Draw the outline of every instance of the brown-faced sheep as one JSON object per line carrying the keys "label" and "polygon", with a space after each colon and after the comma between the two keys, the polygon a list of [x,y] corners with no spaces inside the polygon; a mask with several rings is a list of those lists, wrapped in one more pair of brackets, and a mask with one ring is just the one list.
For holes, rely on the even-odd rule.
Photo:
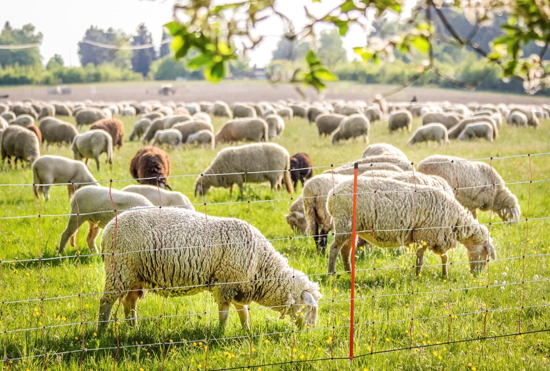
{"label": "brown-faced sheep", "polygon": [[316,124],[318,128],[319,136],[324,136],[322,135],[328,136],[332,134],[339,126],[342,121],[348,117],[340,114],[322,114],[318,116],[317,115]]}
{"label": "brown-faced sheep", "polygon": [[297,153],[290,158],[291,180],[292,178],[293,186],[296,189],[299,180],[304,187],[304,182],[312,177],[313,171],[312,166],[313,168],[312,162],[309,156],[305,153]]}
{"label": "brown-faced sheep", "polygon": [[124,137],[124,127],[123,122],[117,119],[109,118],[107,119],[103,119],[96,122],[90,127],[90,130],[104,130],[109,133],[112,139],[113,146],[118,148],[122,148]]}
{"label": "brown-faced sheep", "polygon": [[264,119],[256,118],[252,118],[250,119],[246,118],[242,119],[231,120],[226,123],[215,136],[215,142],[216,146],[222,143],[229,143],[241,141],[251,141],[255,142],[268,141],[269,137],[268,132],[268,126]]}
{"label": "brown-faced sheep", "polygon": [[11,158],[14,157],[14,167],[18,166],[16,161],[21,160],[23,166],[27,163],[33,164],[40,156],[39,143],[36,135],[26,128],[16,125],[11,125],[3,131],[2,140],[0,147],[0,151],[3,163],[7,157],[9,166],[11,163]]}
{"label": "brown-faced sheep", "polygon": [[331,134],[332,144],[336,144],[341,140],[345,140],[350,138],[354,139],[357,137],[363,137],[366,143],[368,143],[368,137],[370,128],[370,124],[368,119],[364,115],[360,114],[353,114],[341,121],[341,122],[337,129]]}
{"label": "brown-faced sheep", "polygon": [[130,172],[133,178],[137,180],[141,184],[146,184],[157,185],[161,187],[171,189],[168,184],[168,177],[171,171],[171,162],[166,152],[158,148],[150,146],[147,146],[140,149],[133,158],[130,165]]}

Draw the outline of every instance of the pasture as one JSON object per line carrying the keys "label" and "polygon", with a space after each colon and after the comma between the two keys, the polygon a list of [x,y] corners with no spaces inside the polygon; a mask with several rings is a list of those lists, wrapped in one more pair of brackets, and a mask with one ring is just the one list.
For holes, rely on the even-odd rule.
{"label": "pasture", "polygon": [[[103,287],[103,263],[99,256],[88,256],[85,224],[79,231],[76,248],[68,246],[65,252],[70,258],[58,259],[56,252],[60,236],[66,224],[70,210],[66,186],[52,187],[50,202],[34,199],[32,189],[32,172],[30,168],[13,170],[4,165],[0,170],[0,183],[20,185],[0,187],[0,287],[2,294],[0,313],[0,350],[9,361],[2,366],[11,370],[36,370],[46,366],[51,370],[104,369],[144,370],[195,370],[254,366],[250,369],[304,370],[315,369],[491,370],[514,369],[544,370],[550,366],[550,333],[535,331],[548,329],[550,320],[550,232],[550,196],[550,170],[550,156],[515,157],[492,160],[492,164],[508,184],[511,190],[519,199],[523,218],[536,219],[507,225],[495,216],[490,228],[499,259],[477,276],[470,275],[465,248],[460,247],[453,254],[449,278],[441,278],[440,258],[432,253],[426,253],[423,274],[417,278],[414,274],[415,255],[412,248],[399,255],[384,249],[358,250],[356,259],[355,360],[349,361],[350,274],[327,275],[327,257],[316,254],[313,239],[291,231],[284,218],[293,199],[285,191],[271,192],[266,184],[248,184],[244,199],[226,189],[212,189],[203,200],[193,196],[195,179],[215,157],[216,151],[204,149],[167,150],[172,162],[171,188],[189,196],[197,211],[210,215],[240,218],[257,227],[289,261],[291,266],[303,271],[320,284],[322,295],[316,328],[300,331],[273,311],[255,304],[251,306],[251,336],[242,331],[236,314],[232,309],[225,333],[219,334],[217,306],[210,294],[164,299],[149,292],[138,304],[139,328],[131,328],[121,321],[117,325],[118,341],[111,325],[106,335],[100,338],[95,333],[98,305]],[[497,141],[453,142],[448,146],[427,145],[405,146],[410,134],[405,132],[389,134],[385,122],[371,125],[370,143],[390,143],[403,150],[414,164],[435,153],[474,159],[550,152],[550,120],[543,121],[537,130],[511,127],[504,124]],[[278,143],[291,153],[307,152],[313,160],[315,176],[334,165],[359,159],[365,147],[363,140],[332,145],[329,138],[319,138],[316,126],[299,117],[291,121],[285,120],[286,128]],[[127,141],[136,118],[121,118],[125,125],[125,143],[121,150],[115,150],[112,169],[103,162],[99,172],[91,162],[90,167],[95,178],[118,190],[133,183],[129,170],[130,159],[143,144]],[[73,157],[70,148],[41,147],[42,153]],[[480,212],[480,223],[491,223],[490,212]],[[227,120],[214,117],[213,124],[217,131]],[[413,130],[421,125],[420,118],[415,118]],[[520,325],[523,336],[499,336],[518,333]],[[45,358],[32,356],[45,353],[52,354]],[[342,271],[342,263],[338,259],[337,270]],[[298,185],[294,199],[302,192]],[[124,318],[121,307],[117,317]],[[211,101],[225,96],[211,96]]]}

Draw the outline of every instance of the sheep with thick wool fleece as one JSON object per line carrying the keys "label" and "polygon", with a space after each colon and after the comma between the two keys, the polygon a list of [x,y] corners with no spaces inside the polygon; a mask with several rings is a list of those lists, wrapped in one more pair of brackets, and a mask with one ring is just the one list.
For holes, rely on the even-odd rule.
{"label": "sheep with thick wool fleece", "polygon": [[491,124],[483,122],[474,123],[468,124],[460,134],[457,139],[460,141],[474,140],[477,138],[482,138],[490,142],[494,141],[493,140],[493,127]]}
{"label": "sheep with thick wool fleece", "polygon": [[399,110],[391,113],[388,118],[388,129],[390,133],[401,129],[405,129],[409,132],[411,131],[413,118],[410,112],[406,110]]}
{"label": "sheep with thick wool fleece", "polygon": [[154,206],[179,207],[191,210],[195,210],[193,205],[187,197],[180,192],[170,191],[151,185],[129,185],[120,191],[136,193],[146,197]]}
{"label": "sheep with thick wool fleece", "polygon": [[284,121],[281,116],[274,114],[272,114],[265,117],[265,120],[268,125],[268,133],[269,139],[271,139],[278,138],[283,132],[285,128],[285,124]]}
{"label": "sheep with thick wool fleece", "polygon": [[200,194],[205,195],[211,187],[219,187],[230,188],[230,193],[234,184],[238,185],[242,195],[244,191],[243,183],[261,183],[269,180],[272,190],[283,181],[286,188],[289,193],[293,194],[293,188],[290,173],[290,156],[287,150],[281,146],[273,143],[259,143],[235,147],[229,147],[220,151],[209,166],[197,179],[195,183],[195,195]]}
{"label": "sheep with thick wool fleece", "polygon": [[75,237],[79,228],[84,222],[88,222],[89,226],[87,238],[87,245],[92,252],[97,253],[98,249],[95,243],[101,229],[105,227],[109,221],[129,209],[136,207],[147,207],[154,208],[158,213],[158,207],[155,207],[146,197],[136,193],[122,191],[106,187],[96,186],[88,186],[77,190],[71,200],[71,210],[69,219],[65,230],[63,231],[58,248],[58,253],[62,254],[69,240],[71,246],[75,247]]}
{"label": "sheep with thick wool fleece", "polygon": [[[300,327],[316,325],[318,302],[321,297],[318,284],[309,280],[307,275],[289,266],[287,259],[280,254],[255,227],[239,219],[215,217],[180,209],[168,208],[159,210],[132,210],[121,215],[116,222],[109,223],[105,229],[101,242],[102,252],[108,255],[104,258],[105,274],[105,285],[100,303],[97,333],[101,335],[108,327],[112,308],[119,298],[119,290],[123,292],[122,302],[130,326],[137,326],[137,300],[145,295],[146,290],[154,288],[154,293],[167,297],[194,295],[204,291],[210,291],[218,305],[220,328],[224,329],[228,319],[230,304],[234,305],[239,315],[243,328],[250,331],[248,306],[254,301],[279,313],[281,318],[287,315]],[[161,251],[163,247],[179,247]]]}
{"label": "sheep with thick wool fleece", "polygon": [[455,196],[458,201],[471,212],[474,218],[477,218],[477,208],[483,211],[492,210],[504,221],[518,221],[521,215],[521,210],[516,197],[505,185],[503,180],[496,170],[489,165],[485,163],[474,161],[468,161],[458,157],[438,155],[433,155],[420,162],[418,166],[418,171],[426,174],[439,176],[446,180],[450,186],[455,189]]}
{"label": "sheep with thick wool fleece", "polygon": [[107,160],[106,162],[112,165],[113,151],[113,144],[111,135],[104,130],[97,129],[99,130],[91,130],[77,136],[73,139],[72,148],[75,160],[80,160],[84,159],[87,166],[90,158],[95,160],[98,171],[100,168],[99,156],[103,153],[107,153]]}
{"label": "sheep with thick wool fleece", "polygon": [[289,210],[289,214],[285,215],[285,219],[291,228],[296,230],[303,234],[307,231],[307,221],[305,217],[304,202],[303,197],[300,197],[294,201],[290,206]]}
{"label": "sheep with thick wool fleece", "polygon": [[[420,247],[417,251],[417,276],[421,272],[425,249],[431,250],[441,257],[443,277],[447,274],[447,252],[455,248],[458,241],[466,247],[470,263],[470,271],[475,274],[484,268],[488,259],[496,259],[496,252],[490,238],[488,229],[476,221],[449,193],[430,186],[406,183],[390,179],[377,178],[375,182],[361,176],[357,181],[357,199],[356,230],[359,237],[376,246],[388,248],[396,248],[413,243],[421,243]],[[334,222],[335,237],[330,249],[328,269],[329,274],[335,272],[337,255],[341,253],[345,270],[350,271],[350,261],[353,206],[354,179],[341,182],[327,201],[327,208]]]}
{"label": "sheep with thick wool fleece", "polygon": [[148,128],[152,125],[152,121],[150,119],[146,118],[142,118],[140,119],[134,123],[133,130],[129,137],[129,140],[132,141],[137,137],[138,140],[144,135]]}
{"label": "sheep with thick wool fleece", "polygon": [[[403,172],[402,168],[390,163],[358,163],[358,174],[360,175],[372,171],[384,171]],[[354,175],[355,172],[354,165],[350,164],[346,165],[332,169],[327,170],[322,173],[324,174]]]}
{"label": "sheep with thick wool fleece", "polygon": [[444,145],[449,143],[448,135],[448,131],[444,124],[436,123],[431,123],[426,125],[425,125],[418,128],[407,142],[407,145],[411,146],[417,143],[423,142],[436,141],[440,146],[442,141]]}
{"label": "sheep with thick wool fleece", "polygon": [[390,144],[384,143],[375,143],[377,144],[372,144],[367,147],[363,153],[361,158],[365,158],[370,157],[382,155],[394,155],[403,158],[408,161],[407,156],[401,150],[394,146]]}
{"label": "sheep with thick wool fleece", "polygon": [[318,129],[319,136],[324,136],[322,135],[328,136],[332,134],[339,126],[342,121],[347,118],[346,116],[339,114],[326,113],[318,115],[315,122]]}
{"label": "sheep with thick wool fleece", "polygon": [[370,124],[368,118],[361,114],[353,114],[348,117],[341,121],[341,122],[337,129],[332,132],[331,136],[332,144],[336,144],[341,140],[345,140],[350,138],[354,139],[362,136],[367,144],[369,139],[368,139],[370,128]]}
{"label": "sheep with thick wool fleece", "polygon": [[73,140],[79,133],[75,126],[67,122],[62,121],[56,118],[50,117],[44,117],[39,123],[39,128],[42,134],[43,141],[46,143],[46,147],[50,144],[72,144]]}
{"label": "sheep with thick wool fleece", "polygon": [[40,150],[37,136],[32,132],[24,127],[16,125],[11,125],[3,131],[2,141],[0,144],[0,148],[2,163],[7,157],[9,165],[11,162],[11,158],[14,157],[14,165],[17,166],[17,161],[20,159],[23,165],[28,162],[32,165],[36,159],[40,158]]}
{"label": "sheep with thick wool fleece", "polygon": [[232,118],[233,116],[232,112],[228,105],[225,102],[221,101],[216,101],[211,109],[210,109],[208,113],[214,116],[219,117],[225,117]]}
{"label": "sheep with thick wool fleece", "polygon": [[490,117],[486,116],[482,116],[478,117],[474,117],[462,120],[455,126],[448,130],[448,135],[449,139],[457,139],[465,128],[468,125],[472,123],[485,122],[490,123],[493,127],[493,139],[497,139],[498,135],[498,129],[497,125],[494,120]]}
{"label": "sheep with thick wool fleece", "polygon": [[155,146],[161,146],[176,147],[182,144],[182,134],[179,130],[173,129],[165,129],[163,130],[158,130],[155,134],[152,145]]}
{"label": "sheep with thick wool fleece", "polygon": [[269,130],[267,122],[260,118],[246,118],[242,119],[229,120],[216,134],[215,141],[216,146],[222,143],[228,143],[242,141],[262,142],[261,141],[267,142],[269,139]]}
{"label": "sheep with thick wool fleece", "polygon": [[185,143],[189,145],[195,145],[202,146],[206,145],[212,149],[214,149],[215,145],[215,138],[213,132],[209,130],[201,130],[189,135]]}
{"label": "sheep with thick wool fleece", "polygon": [[[408,171],[412,170],[414,166],[412,162],[407,159],[399,156],[391,154],[389,155],[383,155],[364,157],[353,162],[360,164],[371,164],[388,165],[392,165],[396,166],[400,168],[404,171]],[[347,164],[352,165],[353,163]]]}

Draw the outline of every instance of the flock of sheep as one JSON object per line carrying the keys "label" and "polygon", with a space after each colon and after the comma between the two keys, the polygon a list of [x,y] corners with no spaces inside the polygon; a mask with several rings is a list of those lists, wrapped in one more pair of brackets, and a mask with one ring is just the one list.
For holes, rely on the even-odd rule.
{"label": "flock of sheep", "polygon": [[[281,145],[267,142],[282,135],[286,121],[300,116],[317,125],[319,135],[331,135],[332,143],[362,137],[368,143],[370,125],[386,119],[389,131],[412,128],[412,118],[422,116],[423,125],[411,137],[408,144],[430,141],[447,143],[449,139],[467,140],[477,138],[495,140],[504,118],[509,125],[538,127],[540,118],[549,118],[549,106],[531,106],[434,103],[388,103],[378,98],[372,105],[362,102],[324,101],[311,104],[288,101],[228,104],[222,101],[193,103],[123,102],[109,104],[93,102],[0,102],[0,143],[2,160],[30,162],[33,170],[35,196],[42,194],[48,201],[51,184],[63,184],[68,187],[71,215],[57,247],[61,255],[68,241],[72,246],[79,227],[88,221],[87,243],[91,251],[99,253],[96,243],[100,230],[104,229],[101,245],[106,273],[104,293],[100,302],[98,329],[100,333],[107,329],[112,308],[122,292],[124,309],[130,325],[137,325],[137,301],[148,289],[165,296],[192,295],[202,291],[211,291],[219,307],[220,326],[226,325],[230,304],[234,305],[244,328],[249,330],[248,307],[253,301],[288,316],[300,326],[315,325],[321,288],[306,275],[290,267],[287,261],[255,227],[241,220],[200,214],[182,193],[172,191],[168,183],[171,170],[170,157],[160,148],[198,145],[213,148],[222,143],[257,142],[220,150],[212,162],[195,180],[195,195],[204,195],[213,187],[232,188],[236,184],[242,193],[244,184],[269,182],[272,189],[285,188],[291,195],[300,181],[303,189],[285,217],[288,224],[300,233],[311,235],[319,253],[325,253],[329,233],[335,233],[328,259],[328,273],[336,272],[337,256],[341,254],[344,270],[350,271],[351,258],[354,173],[357,167],[357,243],[397,249],[417,242],[417,274],[421,272],[425,250],[429,250],[441,256],[443,275],[447,272],[448,252],[462,244],[466,249],[472,273],[479,272],[496,254],[488,229],[477,222],[477,210],[492,210],[504,221],[516,221],[522,216],[518,201],[497,172],[487,164],[448,156],[431,155],[415,166],[401,150],[388,144],[368,145],[361,158],[313,177],[311,160],[306,153],[289,154]],[[130,161],[130,173],[140,184],[117,190],[101,186],[87,167],[88,160],[93,158],[100,169],[99,155],[106,153],[108,162],[112,163],[113,148],[120,148],[124,141],[124,126],[116,116],[138,117],[128,140],[140,139],[144,145]],[[75,160],[53,155],[40,156],[40,142],[71,146]],[[227,117],[227,121],[216,134],[211,122],[212,116]],[[76,126],[61,120],[61,116],[75,116]],[[79,133],[88,124],[91,130]]]}

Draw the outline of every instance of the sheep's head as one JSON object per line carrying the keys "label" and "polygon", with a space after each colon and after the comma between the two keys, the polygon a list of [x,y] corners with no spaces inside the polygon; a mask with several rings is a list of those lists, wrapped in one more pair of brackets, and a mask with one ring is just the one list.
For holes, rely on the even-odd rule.
{"label": "sheep's head", "polygon": [[210,186],[202,184],[200,180],[200,179],[196,181],[194,196],[197,197],[197,195],[202,196],[200,195],[205,195],[208,191],[210,187]]}
{"label": "sheep's head", "polygon": [[465,242],[464,244],[467,249],[467,252],[470,264],[470,271],[475,274],[481,272],[485,267],[489,259],[492,260],[496,260],[496,251],[493,245],[490,236],[484,243],[480,244]]}
{"label": "sheep's head", "polygon": [[311,327],[315,327],[317,319],[318,307],[318,301],[322,296],[319,291],[319,286],[316,282],[311,282],[304,273],[297,271],[293,271],[296,276],[296,281],[293,285],[293,292],[288,294],[288,298],[285,306],[275,309],[281,313],[280,319],[284,318],[288,314],[292,321],[296,323],[297,327],[301,329],[305,326]]}
{"label": "sheep's head", "polygon": [[521,216],[521,209],[517,199],[511,192],[507,192],[501,191],[495,198],[494,202],[497,215],[504,221],[518,221]]}
{"label": "sheep's head", "polygon": [[307,221],[304,214],[298,211],[293,211],[286,215],[285,218],[288,224],[293,228],[294,228],[303,233],[305,233],[307,229]]}

